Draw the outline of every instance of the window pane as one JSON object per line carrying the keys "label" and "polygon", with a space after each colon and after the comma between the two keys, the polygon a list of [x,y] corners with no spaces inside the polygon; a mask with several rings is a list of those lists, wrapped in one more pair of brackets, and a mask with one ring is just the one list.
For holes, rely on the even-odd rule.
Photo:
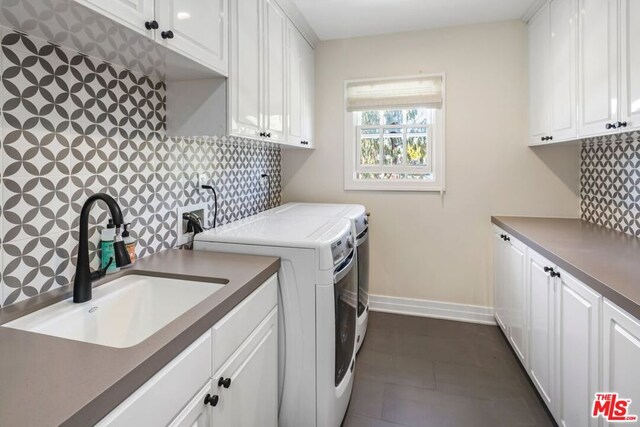
{"label": "window pane", "polygon": [[422,136],[417,137],[415,136],[411,136],[407,138],[407,164],[414,166],[423,166],[427,164],[427,141],[426,137]]}
{"label": "window pane", "polygon": [[380,111],[366,111],[361,113],[361,121],[362,125],[379,125],[380,123]]}
{"label": "window pane", "polygon": [[403,163],[403,141],[402,137],[385,137],[383,151],[384,149],[384,165],[395,165]]}
{"label": "window pane", "polygon": [[427,132],[427,128],[425,127],[422,127],[418,128],[408,128],[407,131],[408,134],[416,133],[419,134],[426,134]]}
{"label": "window pane", "polygon": [[403,128],[387,128],[383,130],[386,135],[393,134],[402,135],[403,131]]}
{"label": "window pane", "polygon": [[380,164],[380,142],[379,138],[361,138],[361,165],[376,165]]}
{"label": "window pane", "polygon": [[384,124],[387,125],[391,125],[402,124],[403,120],[403,114],[402,110],[387,110],[385,111],[384,112]]}
{"label": "window pane", "polygon": [[365,128],[361,128],[360,132],[361,132],[362,135],[378,135],[380,134],[380,130],[379,128],[369,129]]}
{"label": "window pane", "polygon": [[407,124],[427,124],[428,116],[428,110],[423,108],[418,109],[411,109],[407,110]]}

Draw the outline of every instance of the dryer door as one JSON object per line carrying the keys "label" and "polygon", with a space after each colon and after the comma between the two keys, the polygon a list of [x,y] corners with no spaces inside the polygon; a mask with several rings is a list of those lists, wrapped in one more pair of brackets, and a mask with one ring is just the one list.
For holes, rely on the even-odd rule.
{"label": "dryer door", "polygon": [[348,371],[353,358],[355,343],[355,339],[357,304],[357,278],[355,266],[355,252],[353,249],[348,257],[336,269],[334,275],[335,320],[335,346],[336,350],[335,359],[335,385],[338,386]]}

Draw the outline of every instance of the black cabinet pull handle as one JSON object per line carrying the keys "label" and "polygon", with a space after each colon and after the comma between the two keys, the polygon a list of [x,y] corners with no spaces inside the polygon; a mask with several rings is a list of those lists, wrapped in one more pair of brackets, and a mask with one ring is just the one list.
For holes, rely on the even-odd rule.
{"label": "black cabinet pull handle", "polygon": [[505,239],[505,241],[510,241],[510,237],[508,236],[506,236]]}
{"label": "black cabinet pull handle", "polygon": [[219,397],[220,396],[207,394],[204,401],[204,404],[208,404],[213,407],[214,407],[218,404],[219,400]]}
{"label": "black cabinet pull handle", "polygon": [[607,123],[605,126],[606,129],[608,130],[614,128],[615,128],[615,124]]}
{"label": "black cabinet pull handle", "polygon": [[556,272],[552,270],[549,274],[550,274],[551,277],[560,277],[560,273],[558,272]]}
{"label": "black cabinet pull handle", "polygon": [[227,389],[230,387],[231,383],[231,378],[228,378],[220,377],[218,381],[218,385],[219,387],[222,386]]}
{"label": "black cabinet pull handle", "polygon": [[267,138],[271,138],[271,133],[268,133],[265,135]]}
{"label": "black cabinet pull handle", "polygon": [[174,37],[174,33],[170,30],[166,30],[168,31],[162,31],[161,33],[161,37],[164,39],[173,39]]}
{"label": "black cabinet pull handle", "polygon": [[554,270],[553,268],[545,266],[544,269],[544,270],[546,273],[553,272]]}
{"label": "black cabinet pull handle", "polygon": [[624,122],[618,122],[617,125],[618,128],[623,127],[625,127],[629,124],[626,121]]}
{"label": "black cabinet pull handle", "polygon": [[151,20],[153,21],[146,21],[145,24],[145,28],[148,30],[154,30],[159,28],[159,25],[157,21],[155,20]]}

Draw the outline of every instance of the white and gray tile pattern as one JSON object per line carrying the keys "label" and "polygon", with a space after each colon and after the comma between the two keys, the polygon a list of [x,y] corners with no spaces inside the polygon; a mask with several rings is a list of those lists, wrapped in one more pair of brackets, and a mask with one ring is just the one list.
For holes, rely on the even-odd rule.
{"label": "white and gray tile pattern", "polygon": [[581,153],[580,182],[581,215],[582,219],[608,228],[636,236],[640,236],[640,132],[628,132],[628,133],[585,139],[582,143]]}
{"label": "white and gray tile pattern", "polygon": [[[280,203],[280,149],[275,145],[230,137],[193,137],[171,138],[165,135],[166,83],[2,27],[1,35],[0,133],[1,137],[0,164],[0,243],[2,247],[0,254],[0,305],[4,306],[69,283],[72,278],[77,247],[79,211],[87,197],[97,192],[105,192],[117,198],[127,221],[131,222],[132,235],[138,239],[138,254],[143,256],[174,247],[177,241],[177,207],[203,202],[213,208],[213,196],[199,193],[196,188],[197,173],[204,173],[218,190],[218,225],[248,216]],[[97,204],[92,211],[91,236],[92,268],[98,265],[97,249],[100,230],[108,218],[107,212]],[[260,173],[269,173],[271,182],[269,188],[260,179]]]}

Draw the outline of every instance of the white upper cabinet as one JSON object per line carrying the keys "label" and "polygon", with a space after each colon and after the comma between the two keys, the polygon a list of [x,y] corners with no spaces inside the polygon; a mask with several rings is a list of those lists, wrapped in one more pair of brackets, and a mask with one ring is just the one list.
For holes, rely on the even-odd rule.
{"label": "white upper cabinet", "polygon": [[549,5],[545,4],[538,13],[531,21],[529,25],[529,56],[530,78],[530,128],[531,144],[546,143],[549,133],[551,118],[551,109],[548,101],[549,61]]}
{"label": "white upper cabinet", "polygon": [[549,91],[549,29],[550,25],[549,18],[549,4],[544,4],[540,10],[529,23],[529,37],[530,111],[530,144],[546,143],[550,137],[551,117],[551,109]]}
{"label": "white upper cabinet", "polygon": [[574,140],[577,136],[577,117],[576,113],[577,97],[578,23],[578,9],[577,0],[553,0],[550,4],[550,77],[549,82],[550,86],[551,134],[553,141]]}
{"label": "white upper cabinet", "polygon": [[621,98],[621,120],[622,129],[627,130],[631,130],[640,129],[640,17],[640,3],[636,0],[621,0],[622,5],[620,14],[621,18],[621,81],[622,85]]}
{"label": "white upper cabinet", "polygon": [[230,134],[266,140],[287,145],[308,147],[312,130],[313,93],[313,49],[279,6],[274,0],[238,0],[231,6],[231,47],[229,108]]}
{"label": "white upper cabinet", "polygon": [[529,23],[530,93],[530,144],[534,145],[575,139],[577,135],[577,115],[576,111],[577,97],[577,0],[554,0],[545,3]]}
{"label": "white upper cabinet", "polygon": [[267,0],[265,4],[265,29],[267,36],[265,40],[265,72],[265,112],[264,116],[266,137],[271,140],[284,143],[286,136],[286,38],[288,24],[288,20],[285,14],[273,0]]}
{"label": "white upper cabinet", "polygon": [[100,0],[76,0],[74,1],[85,6],[97,12],[142,34],[146,34],[152,36],[152,24],[155,19],[155,0],[114,0],[110,1]]}
{"label": "white upper cabinet", "polygon": [[580,20],[579,27],[580,63],[579,135],[584,136],[618,132],[615,125],[618,119],[618,0],[580,0]]}
{"label": "white upper cabinet", "polygon": [[231,30],[230,45],[229,107],[228,111],[230,122],[229,131],[232,135],[256,138],[261,136],[262,122],[262,50],[261,44],[262,14],[262,7],[264,0],[238,0],[231,2],[230,13]]}
{"label": "white upper cabinet", "polygon": [[540,9],[529,22],[530,94],[530,145],[558,142],[640,129],[640,27],[634,23],[640,22],[640,3],[633,0],[550,0],[543,3]]}
{"label": "white upper cabinet", "polygon": [[156,19],[159,24],[159,29],[155,31],[155,37],[157,41],[218,71],[223,75],[227,75],[228,62],[227,58],[228,42],[227,0],[156,0]]}
{"label": "white upper cabinet", "polygon": [[227,56],[228,46],[228,25],[227,0],[115,0],[111,1],[97,0],[74,0],[77,2],[117,22],[130,29],[145,35],[171,50],[195,61],[223,76],[227,76],[228,62]]}
{"label": "white upper cabinet", "polygon": [[288,85],[289,111],[287,139],[288,143],[294,145],[300,145],[303,139],[303,126],[302,122],[303,112],[303,75],[304,71],[303,56],[303,49],[306,42],[302,36],[291,23],[288,29],[288,64],[289,74]]}
{"label": "white upper cabinet", "polygon": [[302,52],[303,68],[303,84],[302,89],[303,93],[302,100],[302,141],[305,146],[313,149],[314,143],[314,113],[315,91],[315,70],[314,49],[305,41]]}

